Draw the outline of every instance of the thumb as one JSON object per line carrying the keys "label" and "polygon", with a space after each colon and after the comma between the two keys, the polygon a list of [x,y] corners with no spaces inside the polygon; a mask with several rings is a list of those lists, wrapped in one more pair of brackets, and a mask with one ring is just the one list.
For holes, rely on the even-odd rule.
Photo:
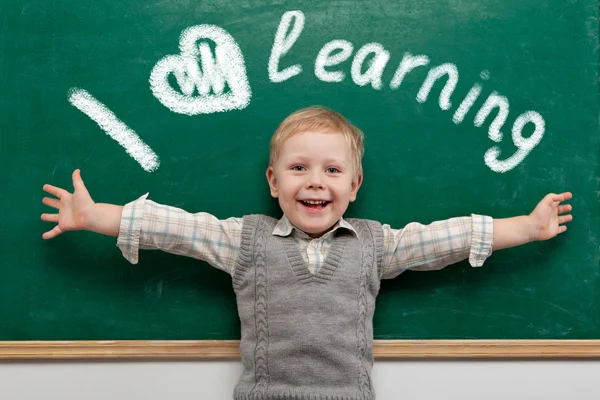
{"label": "thumb", "polygon": [[556,194],[552,193],[549,193],[544,197],[543,202],[548,205],[551,206],[554,204],[555,200],[554,197],[555,199]]}
{"label": "thumb", "polygon": [[72,174],[73,184],[75,190],[81,190],[87,192],[87,190],[81,177],[80,169],[76,169]]}

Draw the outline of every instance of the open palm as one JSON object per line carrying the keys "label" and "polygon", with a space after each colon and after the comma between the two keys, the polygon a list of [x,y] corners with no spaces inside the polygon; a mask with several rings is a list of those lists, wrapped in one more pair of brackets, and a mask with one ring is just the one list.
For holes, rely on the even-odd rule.
{"label": "open palm", "polygon": [[79,168],[72,175],[74,190],[72,194],[66,190],[47,184],[43,186],[43,190],[57,197],[57,199],[54,198],[44,197],[42,201],[45,205],[58,209],[58,214],[49,214],[45,213],[41,215],[41,219],[48,222],[53,222],[58,224],[51,230],[46,232],[41,236],[45,239],[51,239],[67,231],[86,229],[87,217],[92,208],[95,204],[85,186],[81,177]]}
{"label": "open palm", "polygon": [[536,240],[546,240],[552,238],[568,229],[564,224],[572,220],[572,215],[561,215],[572,210],[571,205],[566,204],[562,205],[559,203],[571,199],[572,194],[568,192],[558,194],[548,194],[538,204],[530,216],[533,220],[536,227]]}

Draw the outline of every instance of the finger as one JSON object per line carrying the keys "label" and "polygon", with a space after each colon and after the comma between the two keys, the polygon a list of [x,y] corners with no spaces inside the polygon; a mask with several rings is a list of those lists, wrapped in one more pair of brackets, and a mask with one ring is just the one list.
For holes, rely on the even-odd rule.
{"label": "finger", "polygon": [[42,200],[43,204],[58,209],[60,208],[60,202],[59,200],[46,197],[45,196]]}
{"label": "finger", "polygon": [[544,197],[540,203],[542,203],[549,206],[553,206],[556,201],[555,198],[556,194],[552,193],[549,193]]}
{"label": "finger", "polygon": [[69,193],[65,190],[48,184],[43,185],[43,190],[51,194],[52,194],[60,199],[66,194],[68,194]]}
{"label": "finger", "polygon": [[41,219],[44,221],[49,222],[53,222],[58,223],[59,219],[59,215],[57,214],[50,214],[44,213],[41,215]]}
{"label": "finger", "polygon": [[559,226],[559,232],[558,232],[559,234],[565,232],[567,230],[567,226],[562,225],[564,226]]}
{"label": "finger", "polygon": [[47,232],[42,235],[43,239],[47,239],[45,240],[51,239],[59,235],[63,232],[57,224],[52,230]]}
{"label": "finger", "polygon": [[77,169],[73,172],[72,177],[73,181],[73,185],[75,189],[84,189],[85,191],[85,186],[81,177],[81,171],[78,169]]}
{"label": "finger", "polygon": [[572,193],[568,192],[563,192],[565,193],[557,194],[553,194],[553,201],[560,202],[568,200],[572,198]]}
{"label": "finger", "polygon": [[568,214],[570,215],[560,216],[558,218],[558,223],[559,225],[562,224],[569,222],[571,222],[573,218],[572,215]]}
{"label": "finger", "polygon": [[568,205],[563,205],[559,206],[557,211],[559,215],[563,213],[572,211],[572,206],[567,204]]}

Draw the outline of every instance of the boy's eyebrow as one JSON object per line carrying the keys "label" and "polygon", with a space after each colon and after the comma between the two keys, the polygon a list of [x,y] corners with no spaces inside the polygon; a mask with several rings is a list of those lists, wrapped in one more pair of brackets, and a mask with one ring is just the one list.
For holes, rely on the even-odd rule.
{"label": "boy's eyebrow", "polygon": [[332,163],[335,164],[340,164],[345,166],[347,163],[346,161],[339,159],[329,158],[325,160],[325,163],[328,164]]}
{"label": "boy's eyebrow", "polygon": [[279,157],[281,160],[287,162],[292,162],[303,161],[307,159],[308,158],[306,155],[300,154],[287,154],[289,155]]}
{"label": "boy's eyebrow", "polygon": [[[298,153],[293,152],[280,156],[280,160],[287,163],[292,162],[300,162],[298,161],[304,162],[312,158],[310,154],[303,153],[299,152]],[[332,163],[337,164],[346,165],[351,163],[350,159],[346,160],[335,158],[330,157],[325,159],[324,160],[324,164],[330,164]]]}
{"label": "boy's eyebrow", "polygon": [[[310,159],[310,157],[305,155],[290,155],[286,157],[283,157],[280,159],[286,163],[299,162],[305,162],[305,161]],[[346,162],[340,159],[330,158],[328,158],[324,160],[324,164],[336,164],[344,166],[345,166],[350,162]]]}

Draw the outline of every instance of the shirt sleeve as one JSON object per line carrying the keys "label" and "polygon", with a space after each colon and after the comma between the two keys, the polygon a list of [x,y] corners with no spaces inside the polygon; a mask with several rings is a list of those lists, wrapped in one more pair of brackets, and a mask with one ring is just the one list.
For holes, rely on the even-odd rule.
{"label": "shirt sleeve", "polygon": [[119,235],[117,241],[117,245],[125,258],[133,264],[138,264],[138,249],[157,250],[162,250],[173,254],[182,255],[202,260],[232,275],[235,268],[235,263],[240,249],[243,218],[229,218],[225,220],[219,220],[214,216],[204,212],[196,213],[190,213],[178,208],[159,204],[147,199],[148,193],[139,198],[125,205],[122,212]]}
{"label": "shirt sleeve", "polygon": [[394,278],[406,270],[417,270],[422,271],[442,269],[446,266],[468,258],[470,263],[474,267],[480,267],[491,254],[493,245],[493,221],[492,217],[473,214],[469,217],[462,217],[439,221],[426,225],[411,223],[401,230],[391,229],[389,225],[383,225],[384,241],[384,250],[382,270],[382,279],[388,279]]}

